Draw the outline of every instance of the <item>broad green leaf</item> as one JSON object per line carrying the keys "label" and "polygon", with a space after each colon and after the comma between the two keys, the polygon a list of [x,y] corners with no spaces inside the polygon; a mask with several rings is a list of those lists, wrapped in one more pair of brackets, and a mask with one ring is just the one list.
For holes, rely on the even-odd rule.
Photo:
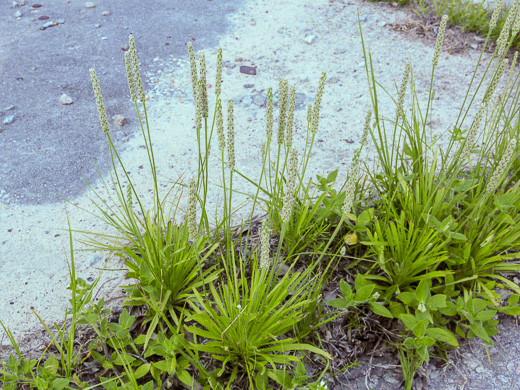
{"label": "broad green leaf", "polygon": [[447,306],[446,301],[446,295],[442,294],[437,294],[433,296],[432,296],[427,305],[430,309],[435,310],[441,308],[443,308]]}
{"label": "broad green leaf", "polygon": [[426,330],[426,334],[431,337],[438,341],[443,342],[445,342],[453,346],[458,347],[458,342],[455,336],[449,330],[442,328],[429,328]]}
{"label": "broad green leaf", "polygon": [[418,301],[424,303],[430,294],[430,290],[426,279],[422,279],[417,287],[416,292],[415,290],[415,295]]}
{"label": "broad green leaf", "polygon": [[344,241],[346,245],[355,245],[358,241],[357,234],[355,233],[351,233],[353,234],[348,234],[344,236]]}
{"label": "broad green leaf", "polygon": [[490,343],[491,341],[488,334],[482,325],[480,321],[474,321],[470,326],[470,328],[476,336],[480,337],[484,342]]}
{"label": "broad green leaf", "polygon": [[429,354],[428,349],[426,346],[422,345],[418,348],[417,347],[417,352],[424,362],[429,362]]}
{"label": "broad green leaf", "polygon": [[519,301],[520,297],[520,295],[518,294],[513,294],[508,298],[507,303],[510,306],[517,305]]}
{"label": "broad green leaf", "polygon": [[416,325],[417,321],[416,317],[410,314],[401,314],[399,318],[400,319],[401,319],[406,327],[407,328],[411,330],[413,330],[414,326]]}
{"label": "broad green leaf", "polygon": [[379,303],[375,302],[370,302],[369,304],[372,311],[376,314],[385,317],[390,318],[394,318],[394,317],[390,311],[383,305]]}
{"label": "broad green leaf", "polygon": [[55,390],[62,390],[69,385],[70,381],[70,379],[64,378],[55,378],[51,383],[52,389]]}
{"label": "broad green leaf", "polygon": [[520,306],[513,306],[509,307],[505,307],[500,310],[503,313],[508,315],[515,316],[520,315]]}
{"label": "broad green leaf", "polygon": [[453,240],[464,242],[466,242],[467,241],[467,237],[463,234],[454,232],[450,232],[450,238]]}
{"label": "broad green leaf", "polygon": [[405,309],[403,305],[397,302],[393,301],[391,301],[389,305],[389,309],[395,318],[400,318],[400,315],[406,313]]}
{"label": "broad green leaf", "polygon": [[428,336],[424,336],[416,341],[416,343],[422,345],[426,347],[429,347],[435,344],[436,340]]}
{"label": "broad green leaf", "polygon": [[484,310],[482,311],[478,312],[475,318],[478,320],[482,321],[486,321],[490,320],[495,316],[496,312],[496,310]]}
{"label": "broad green leaf", "polygon": [[179,380],[188,386],[193,387],[193,379],[190,374],[185,370],[183,370],[178,373],[177,373]]}
{"label": "broad green leaf", "polygon": [[411,292],[403,292],[397,296],[397,299],[401,300],[403,303],[409,306],[413,306],[417,304],[417,300],[415,294]]}
{"label": "broad green leaf", "polygon": [[414,335],[418,338],[422,338],[424,336],[426,329],[426,325],[425,321],[419,321],[414,325],[413,330]]}
{"label": "broad green leaf", "polygon": [[369,299],[375,287],[375,284],[371,284],[365,286],[358,289],[355,295],[355,301],[359,302],[363,302]]}
{"label": "broad green leaf", "polygon": [[344,298],[336,298],[338,299],[333,299],[329,301],[325,302],[327,303],[327,305],[340,309],[343,309],[348,307],[351,306]]}
{"label": "broad green leaf", "polygon": [[135,378],[138,379],[144,376],[149,372],[151,364],[149,362],[138,367],[134,374]]}
{"label": "broad green leaf", "polygon": [[340,283],[340,289],[342,294],[347,300],[351,300],[352,298],[352,289],[350,285],[346,282],[343,280],[341,280]]}

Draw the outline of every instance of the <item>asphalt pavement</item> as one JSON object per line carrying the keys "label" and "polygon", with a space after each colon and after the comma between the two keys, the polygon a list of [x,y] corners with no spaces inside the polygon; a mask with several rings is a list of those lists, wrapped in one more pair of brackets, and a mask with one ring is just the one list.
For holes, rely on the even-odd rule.
{"label": "asphalt pavement", "polygon": [[[62,201],[56,193],[68,199],[72,199],[88,190],[85,180],[93,184],[99,177],[98,168],[103,175],[109,171],[109,150],[105,134],[101,131],[88,70],[94,67],[99,80],[109,120],[115,115],[122,115],[128,118],[128,123],[122,127],[112,126],[118,151],[124,150],[123,140],[140,130],[135,115],[135,108],[130,100],[124,64],[124,49],[130,34],[134,35],[143,74],[153,68],[155,57],[164,58],[171,56],[187,57],[186,42],[191,41],[197,51],[219,45],[217,35],[223,35],[229,27],[227,16],[237,11],[244,4],[244,0],[100,0],[91,2],[68,0],[0,1],[0,204],[46,204]],[[64,94],[71,98],[73,104],[60,104],[60,97]],[[145,89],[149,81],[144,78]]]}

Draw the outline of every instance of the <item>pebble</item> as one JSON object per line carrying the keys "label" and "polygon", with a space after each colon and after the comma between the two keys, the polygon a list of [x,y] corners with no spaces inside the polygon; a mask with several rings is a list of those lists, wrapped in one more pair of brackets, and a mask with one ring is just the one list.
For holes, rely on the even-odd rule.
{"label": "pebble", "polygon": [[265,106],[266,104],[267,96],[264,94],[258,94],[253,97],[253,103],[258,106],[261,107]]}
{"label": "pebble", "polygon": [[47,16],[40,16],[38,19],[42,21],[44,20],[48,20],[50,18]]}
{"label": "pebble", "polygon": [[73,99],[67,95],[66,94],[62,94],[59,100],[60,104],[63,105],[69,105],[73,104]]}
{"label": "pebble", "polygon": [[94,8],[97,6],[92,2],[86,2],[85,5],[86,8]]}
{"label": "pebble", "polygon": [[330,77],[332,78],[328,79],[327,83],[332,84],[338,83],[339,82],[339,78],[335,77]]}
{"label": "pebble", "polygon": [[99,28],[102,26],[99,24],[95,24],[95,28]]}
{"label": "pebble", "polygon": [[254,86],[254,84],[244,84],[243,87],[246,88],[253,88]]}
{"label": "pebble", "polygon": [[12,1],[12,8],[17,8],[21,5],[16,2],[16,1]]}
{"label": "pebble", "polygon": [[125,44],[121,46],[121,50],[126,51],[130,50],[129,49],[129,45],[127,44]]}
{"label": "pebble", "polygon": [[474,44],[470,44],[470,47],[476,50],[478,49],[478,44],[472,43]]}
{"label": "pebble", "polygon": [[227,68],[233,69],[237,66],[236,65],[234,62],[228,61],[224,61],[223,66]]}
{"label": "pebble", "polygon": [[109,16],[110,14],[110,12],[108,11],[103,11],[102,14],[102,16]]}
{"label": "pebble", "polygon": [[240,73],[251,75],[256,75],[257,73],[256,69],[254,67],[248,66],[240,66]]}
{"label": "pebble", "polygon": [[249,96],[247,96],[243,98],[242,103],[243,105],[248,107],[249,106],[253,103],[251,102],[253,102],[251,97]]}
{"label": "pebble", "polygon": [[306,42],[304,43],[310,44],[314,43],[314,42],[316,38],[316,36],[314,35],[308,35],[310,36],[306,36],[304,40]]}
{"label": "pebble", "polygon": [[12,124],[15,120],[15,116],[13,115],[9,116],[8,116],[4,118],[3,123],[6,124]]}
{"label": "pebble", "polygon": [[337,48],[336,49],[336,53],[342,54],[346,52],[346,48],[342,46]]}
{"label": "pebble", "polygon": [[128,121],[126,117],[118,114],[113,116],[113,121],[116,126],[124,126]]}
{"label": "pebble", "polygon": [[4,109],[6,110],[4,111],[8,111],[16,109],[15,108],[15,106],[14,105],[10,105]]}
{"label": "pebble", "polygon": [[359,18],[361,22],[366,22],[368,18],[369,17],[365,14],[366,15],[361,15]]}
{"label": "pebble", "polygon": [[65,22],[65,20],[63,19],[58,19],[57,18],[56,23],[60,24],[64,24]]}
{"label": "pebble", "polygon": [[14,17],[18,18],[22,16],[23,15],[21,11],[17,11],[14,13]]}

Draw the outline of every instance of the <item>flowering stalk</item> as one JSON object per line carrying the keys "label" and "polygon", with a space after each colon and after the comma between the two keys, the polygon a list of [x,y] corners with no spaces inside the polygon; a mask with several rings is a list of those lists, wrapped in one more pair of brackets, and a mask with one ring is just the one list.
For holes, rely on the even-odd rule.
{"label": "flowering stalk", "polygon": [[189,184],[188,205],[187,215],[186,216],[188,227],[189,236],[192,241],[196,241],[198,234],[198,228],[196,218],[197,220],[197,208],[196,204],[197,200],[197,187],[194,179],[190,178]]}
{"label": "flowering stalk", "polygon": [[408,83],[411,70],[411,61],[408,61],[405,66],[405,68],[402,80],[398,94],[398,101],[396,111],[396,115],[397,119],[402,116],[404,115],[403,109],[404,101],[406,90]]}
{"label": "flowering stalk", "polygon": [[286,114],[288,99],[288,83],[286,80],[280,79],[279,90],[279,99],[278,103],[279,107],[278,135],[278,143],[279,145],[283,144],[284,140],[285,129],[286,121]]}
{"label": "flowering stalk", "polygon": [[219,144],[219,148],[222,153],[224,153],[225,145],[225,140],[224,129],[223,120],[222,107],[220,99],[218,99],[216,106],[216,115],[217,131]]}
{"label": "flowering stalk", "polygon": [[435,48],[434,53],[432,64],[434,69],[438,64],[441,48],[442,47],[445,33],[446,26],[448,21],[448,17],[447,15],[443,15],[440,25]]}
{"label": "flowering stalk", "polygon": [[196,102],[197,98],[198,80],[196,58],[193,46],[189,41],[187,45],[188,47],[190,61],[191,75],[194,99]]}
{"label": "flowering stalk", "polygon": [[125,66],[127,75],[127,79],[130,91],[132,102],[133,100],[134,104],[137,102],[137,97],[135,85],[132,68],[132,64],[130,56],[130,52],[129,54],[128,50],[125,54]]}
{"label": "flowering stalk", "polygon": [[208,116],[208,107],[207,84],[207,74],[206,69],[205,56],[203,52],[199,52],[200,68],[199,92],[199,98],[201,101],[202,107],[202,116],[207,119]]}
{"label": "flowering stalk", "polygon": [[216,79],[215,89],[215,93],[217,97],[219,96],[221,92],[222,72],[222,49],[220,48],[218,52],[217,66]]}
{"label": "flowering stalk", "polygon": [[228,165],[231,172],[233,172],[235,165],[235,146],[234,142],[235,138],[234,125],[233,113],[234,109],[233,105],[233,101],[231,98],[228,102],[228,114],[227,118],[228,124]]}
{"label": "flowering stalk", "polygon": [[504,0],[498,0],[491,18],[488,36],[491,32],[496,26],[498,19],[503,7],[503,4]]}
{"label": "flowering stalk", "polygon": [[483,117],[486,106],[482,104],[479,109],[471,126],[463,149],[460,156],[461,156],[460,161],[465,161],[469,158],[471,150],[474,144],[477,132],[480,126],[481,121]]}
{"label": "flowering stalk", "polygon": [[268,143],[269,143],[272,137],[273,127],[273,94],[271,86],[268,90],[267,99],[266,120],[267,122],[266,131]]}
{"label": "flowering stalk", "polygon": [[286,187],[284,197],[282,210],[281,214],[282,224],[288,223],[290,218],[294,201],[294,194],[296,185],[298,157],[296,149],[292,148],[289,163],[289,176]]}
{"label": "flowering stalk", "polygon": [[497,167],[493,173],[486,187],[486,193],[491,193],[495,191],[503,174],[505,173],[511,161],[512,156],[517,144],[517,140],[513,138],[508,144],[504,154]]}
{"label": "flowering stalk", "polygon": [[483,100],[483,104],[487,106],[487,105],[495,91],[505,71],[505,69],[508,63],[508,62],[507,58],[501,62],[497,72],[494,77],[491,81]]}
{"label": "flowering stalk", "polygon": [[500,59],[502,57],[505,51],[507,42],[510,34],[510,30],[514,20],[518,6],[518,2],[515,2],[510,9],[507,17],[499,37],[497,40],[497,55]]}
{"label": "flowering stalk", "polygon": [[289,102],[287,122],[286,129],[286,140],[285,138],[286,146],[288,149],[290,149],[292,145],[293,133],[294,120],[295,100],[296,89],[293,85],[291,88]]}
{"label": "flowering stalk", "polygon": [[104,105],[98,80],[94,69],[91,67],[90,72],[91,79],[93,86],[94,94],[95,96],[98,114],[100,120],[101,126],[103,131],[108,135],[109,131],[109,124],[106,112]]}
{"label": "flowering stalk", "polygon": [[318,130],[319,123],[320,109],[321,101],[324,90],[326,79],[326,74],[324,71],[321,76],[314,104],[314,109],[312,119],[312,130],[313,134],[316,134]]}
{"label": "flowering stalk", "polygon": [[145,96],[143,83],[140,74],[139,65],[137,57],[135,42],[133,35],[130,35],[129,38],[130,56],[131,55],[133,70],[133,78],[137,87],[138,95],[139,95],[139,99],[144,105],[145,101]]}
{"label": "flowering stalk", "polygon": [[260,269],[268,268],[269,264],[270,246],[270,231],[268,227],[268,220],[262,221],[261,234],[261,246],[260,265]]}

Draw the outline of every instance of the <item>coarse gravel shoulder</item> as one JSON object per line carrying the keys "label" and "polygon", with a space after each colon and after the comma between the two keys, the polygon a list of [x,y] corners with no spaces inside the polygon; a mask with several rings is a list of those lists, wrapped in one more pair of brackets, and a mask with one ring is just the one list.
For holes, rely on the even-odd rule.
{"label": "coarse gravel shoulder", "polygon": [[[265,137],[265,104],[268,87],[277,92],[280,76],[296,86],[297,98],[295,145],[301,151],[305,144],[306,106],[313,101],[321,73],[326,71],[328,80],[322,101],[319,132],[307,174],[311,176],[339,168],[343,176],[360,141],[364,117],[370,105],[358,19],[361,23],[364,39],[372,54],[376,80],[394,95],[406,62],[411,59],[419,99],[424,102],[427,98],[435,40],[410,36],[396,30],[411,20],[411,12],[385,3],[370,3],[359,0],[253,0],[236,4],[238,8],[225,16],[229,27],[217,36],[217,41],[202,45],[197,40],[192,41],[196,51],[203,50],[207,56],[210,108],[214,102],[214,83],[218,48],[222,48],[224,63],[221,101],[234,100],[238,171],[255,178],[260,170],[261,145]],[[68,216],[72,229],[114,234],[86,210],[97,213],[91,201],[95,196],[88,187],[70,198],[81,210],[62,201],[43,204],[0,203],[2,237],[0,243],[0,318],[29,349],[38,348],[41,330],[32,308],[49,323],[61,320],[68,305],[68,273],[66,261],[70,251],[66,229]],[[160,183],[165,190],[176,180],[186,181],[197,169],[196,139],[194,135],[194,109],[187,51],[172,54],[162,50],[156,54],[150,53],[146,41],[136,36],[138,54],[144,51],[148,54],[140,57],[147,91],[149,121]],[[515,318],[506,318],[499,326],[500,333],[494,337],[495,346],[489,348],[489,361],[481,341],[471,340],[449,354],[451,362],[433,361],[419,372],[416,389],[520,389],[520,330]],[[443,50],[436,72],[436,96],[431,125],[441,147],[449,141],[442,134],[455,121],[480,54],[481,40],[473,35],[465,35],[468,45],[462,50]],[[369,356],[336,380],[334,389],[402,389],[402,377],[396,353],[382,351],[380,355]],[[135,187],[149,202],[152,182],[144,142],[137,131],[120,136],[121,155]],[[94,280],[105,263],[112,270],[123,266],[106,253],[75,251],[77,274],[87,280]],[[98,297],[103,296],[115,305],[121,300],[121,291],[116,287],[124,281],[122,271],[104,272]],[[135,126],[135,112],[131,109],[128,90],[121,90],[121,96],[113,97],[119,104],[109,107],[109,118],[116,114],[124,115]],[[113,67],[98,75],[103,93],[104,79],[113,71],[124,77],[124,64],[121,56],[114,59]],[[381,93],[380,104],[382,114],[390,114],[396,109],[391,99]],[[108,199],[113,189],[104,190],[101,181],[92,179],[91,184],[103,199]],[[369,145],[361,156],[370,166],[375,160],[375,149]],[[218,192],[210,193],[209,205],[216,208],[219,203]],[[0,352],[7,352],[8,339],[0,334]],[[209,169],[219,173],[219,162],[215,157]],[[95,115],[95,101],[91,95],[89,108],[90,115]],[[234,185],[246,191],[251,187],[238,180]],[[113,125],[111,131],[124,133],[126,128]],[[87,248],[75,241],[74,250]],[[81,121],[71,122],[70,127],[81,126]],[[102,132],[98,125],[87,131]],[[242,73],[255,68],[255,75]]]}

